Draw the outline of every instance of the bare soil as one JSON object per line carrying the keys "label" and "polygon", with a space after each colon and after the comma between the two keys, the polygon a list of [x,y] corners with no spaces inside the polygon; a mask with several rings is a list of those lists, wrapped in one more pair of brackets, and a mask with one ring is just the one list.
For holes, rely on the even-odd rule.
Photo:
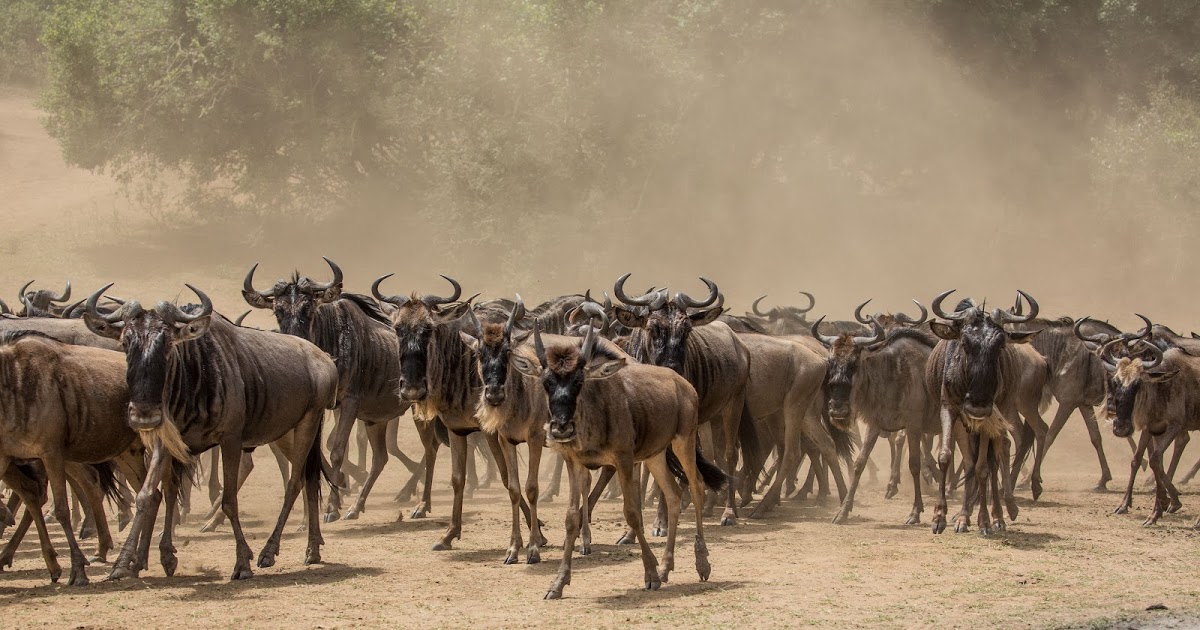
{"label": "bare soil", "polygon": [[[442,457],[431,519],[396,521],[412,508],[391,502],[402,481],[402,466],[391,463],[360,520],[325,525],[324,565],[303,567],[303,537],[289,528],[277,566],[236,584],[228,581],[235,549],[227,526],[212,534],[198,534],[195,516],[178,530],[179,571],[166,579],[152,551],[152,568],[139,579],[102,584],[109,567],[97,563],[88,570],[93,584],[79,589],[50,584],[34,539],[27,539],[11,569],[0,575],[0,607],[6,627],[202,627],[497,626],[596,627],[668,625],[784,627],[1190,627],[1200,622],[1200,573],[1196,565],[1200,534],[1191,529],[1200,508],[1200,497],[1185,488],[1184,509],[1150,530],[1140,527],[1151,501],[1140,481],[1132,515],[1110,515],[1120,495],[1087,491],[1099,476],[1094,456],[1077,416],[1056,443],[1045,468],[1046,492],[1038,503],[1023,499],[1021,515],[1006,533],[983,539],[977,533],[932,535],[927,526],[903,527],[912,493],[906,472],[899,497],[885,502],[880,484],[865,482],[850,524],[830,525],[835,506],[790,501],[768,518],[728,528],[705,522],[713,568],[712,581],[700,583],[691,567],[692,526],[683,519],[676,573],[659,592],[643,592],[637,552],[613,545],[623,528],[619,503],[602,503],[595,518],[596,553],[575,563],[574,581],[561,602],[541,601],[561,558],[562,500],[541,508],[551,542],[540,565],[501,565],[508,534],[509,501],[498,487],[478,491],[467,503],[465,535],[452,552],[431,552],[449,513],[448,457]],[[116,279],[155,299],[173,296],[184,279],[212,288],[218,307],[234,314],[242,310],[238,296],[241,266],[159,270],[153,261],[119,254],[116,246],[130,243],[131,213],[113,180],[65,167],[53,143],[38,126],[38,114],[28,93],[0,92],[0,255],[5,262],[0,287],[15,289],[32,276],[55,286],[67,274],[83,289]],[[256,470],[241,495],[241,514],[253,549],[259,550],[279,509],[281,486],[271,455],[261,451]],[[1128,471],[1128,447],[1107,435],[1107,452],[1120,488]],[[60,558],[67,559],[60,529],[51,523]],[[412,430],[405,430],[406,451],[417,454]],[[1168,606],[1166,612],[1144,612],[1154,603]],[[881,447],[875,458],[886,469]]]}

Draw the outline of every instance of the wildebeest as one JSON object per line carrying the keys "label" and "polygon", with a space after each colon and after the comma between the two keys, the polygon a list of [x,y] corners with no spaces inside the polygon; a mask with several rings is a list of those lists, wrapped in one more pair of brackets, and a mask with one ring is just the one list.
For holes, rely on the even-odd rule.
{"label": "wildebeest", "polygon": [[[481,429],[476,414],[480,382],[475,359],[460,334],[464,331],[478,335],[480,331],[466,328],[474,321],[462,317],[471,309],[470,301],[458,302],[463,291],[456,280],[443,276],[454,287],[452,296],[385,296],[380,291],[380,284],[392,275],[388,274],[376,280],[372,286],[373,296],[396,307],[390,317],[398,341],[400,376],[397,384],[400,398],[412,406],[418,422],[429,422],[438,417],[448,430],[452,461],[451,484],[454,496],[450,525],[440,541],[433,546],[434,551],[450,550],[454,539],[461,538],[463,501],[468,451],[467,436]],[[495,435],[485,433],[485,438],[497,461],[506,490],[509,476]],[[528,516],[528,507],[522,498],[521,508]]]}
{"label": "wildebeest", "polygon": [[[1022,369],[1014,345],[1029,342],[1036,333],[1004,330],[1005,323],[1024,323],[1035,318],[1039,310],[1037,302],[1023,292],[1019,292],[1030,305],[1030,314],[1021,317],[999,309],[990,314],[970,299],[962,300],[953,313],[942,311],[941,304],[953,290],[938,295],[932,305],[935,315],[951,323],[931,322],[931,330],[941,339],[931,354],[926,366],[926,384],[931,394],[939,400],[942,445],[939,455],[939,494],[931,530],[938,535],[945,529],[947,517],[946,488],[954,439],[962,450],[966,474],[963,510],[957,518],[956,532],[966,532],[974,504],[979,503],[978,526],[982,535],[1005,527],[1000,500],[1000,481],[1008,482],[1008,453],[1007,422],[999,410],[1012,404],[1021,387]],[[990,519],[987,503],[989,484],[994,504],[995,520]],[[1017,505],[1008,502],[1009,517],[1016,519]]]}
{"label": "wildebeest", "polygon": [[57,293],[47,290],[28,291],[29,287],[35,282],[30,279],[19,291],[19,296],[23,309],[17,314],[24,317],[59,317],[64,311],[63,304],[68,304],[71,296],[71,284],[68,280],[63,293]]}
{"label": "wildebeest", "polygon": [[[1163,351],[1153,343],[1140,339],[1132,342],[1119,338],[1108,342],[1100,351],[1100,357],[1109,375],[1105,411],[1113,423],[1113,432],[1118,437],[1129,437],[1136,427],[1152,437],[1154,443],[1148,459],[1155,478],[1155,501],[1151,514],[1142,525],[1153,526],[1168,507],[1171,495],[1178,495],[1163,464],[1163,454],[1176,437],[1187,431],[1200,429],[1200,359],[1176,347]],[[1112,356],[1115,346],[1134,343],[1134,350],[1143,351],[1151,357],[1143,358],[1137,354],[1116,359]],[[1200,528],[1200,519],[1195,526]]]}
{"label": "wildebeest", "polygon": [[[540,379],[549,416],[547,437],[568,463],[570,490],[563,558],[559,572],[548,589],[546,599],[561,599],[565,585],[570,584],[572,555],[584,519],[580,509],[590,468],[615,466],[622,488],[625,518],[641,547],[646,589],[657,590],[674,569],[674,548],[681,503],[680,490],[674,479],[677,471],[688,480],[696,521],[696,568],[701,580],[708,580],[711,570],[703,530],[704,485],[716,490],[725,482],[725,475],[699,455],[697,438],[698,398],[693,387],[674,370],[635,363],[589,328],[584,339],[550,336],[543,338],[536,323],[533,334],[537,364],[517,355],[513,357],[514,367],[527,376]],[[642,524],[640,493],[633,465],[640,461],[648,467],[663,493],[668,519],[667,546],[661,571],[646,539]]]}
{"label": "wildebeest", "polygon": [[[136,446],[137,437],[125,419],[130,395],[124,379],[126,365],[120,353],[88,347],[65,344],[39,333],[26,331],[0,333],[0,477],[13,461],[40,460],[53,498],[54,515],[64,530],[71,553],[70,585],[87,584],[86,561],[72,530],[67,492],[67,463],[104,464]],[[34,520],[44,549],[49,545],[48,534],[40,509],[41,497],[27,493],[25,484],[14,487]],[[54,562],[51,566],[51,579],[58,581]]]}
{"label": "wildebeest", "polygon": [[[274,565],[282,531],[297,495],[304,488],[308,521],[307,564],[320,562],[319,484],[323,469],[318,437],[324,412],[337,404],[338,374],[332,359],[313,344],[293,336],[239,327],[213,311],[212,301],[202,292],[187,284],[202,304],[186,311],[163,300],[150,310],[131,300],[111,315],[96,311],[97,299],[109,286],[89,296],[84,322],[97,334],[119,340],[125,352],[130,400],[128,407],[129,423],[152,447],[150,471],[137,498],[137,517],[110,577],[135,576],[139,569],[140,546],[146,545],[157,507],[157,486],[162,480],[167,506],[176,505],[179,480],[166,470],[167,454],[182,462],[215,446],[220,447],[223,470],[222,507],[235,535],[237,551],[232,579],[250,578],[252,553],[242,531],[237,504],[237,487],[242,450],[277,441],[290,433],[290,474],[280,516],[257,561],[260,568]],[[164,569],[171,576],[177,564],[171,539],[174,509],[168,509],[159,551]]]}
{"label": "wildebeest", "polygon": [[[257,264],[251,268],[244,280],[242,295],[250,306],[273,311],[281,332],[308,340],[333,357],[337,366],[341,403],[336,413],[336,422],[329,440],[330,467],[340,477],[354,420],[358,418],[367,426],[372,455],[370,472],[355,503],[346,513],[346,519],[356,519],[364,509],[366,499],[388,460],[388,423],[407,412],[409,406],[398,397],[399,367],[397,340],[388,318],[368,296],[343,292],[343,271],[328,258],[324,258],[334,275],[329,283],[320,283],[295,273],[290,280],[278,280],[269,291],[258,291],[252,286]],[[325,515],[325,523],[339,519],[340,489],[336,486],[330,493]],[[429,508],[429,486],[427,482],[423,504],[417,508],[417,515],[423,516]],[[344,478],[340,478],[338,486],[344,485]],[[426,460],[430,459],[427,445]]]}
{"label": "wildebeest", "polygon": [[118,341],[98,335],[91,331],[81,319],[61,319],[49,317],[28,318],[0,317],[0,331],[34,331],[53,338],[67,344],[85,346],[117,351],[121,349]]}
{"label": "wildebeest", "polygon": [[847,431],[855,418],[861,419],[867,429],[867,434],[854,465],[853,475],[847,495],[833,521],[837,523],[846,522],[853,508],[856,491],[874,445],[881,433],[904,431],[909,443],[909,466],[914,492],[913,507],[905,524],[919,524],[923,506],[920,482],[923,450],[921,446],[924,435],[936,434],[938,429],[936,403],[924,386],[926,364],[937,338],[919,329],[896,325],[888,332],[879,319],[872,319],[876,332],[871,336],[856,336],[849,333],[826,337],[817,330],[820,320],[813,324],[813,334],[828,350],[828,374],[825,385],[829,417]]}
{"label": "wildebeest", "polygon": [[[736,471],[739,442],[748,448],[757,438],[741,439],[742,434],[753,429],[753,421],[743,413],[750,368],[750,353],[736,334],[725,324],[715,321],[723,313],[717,285],[707,278],[701,278],[709,290],[709,295],[699,301],[679,292],[670,300],[665,289],[633,298],[625,294],[624,285],[631,274],[627,273],[619,278],[614,286],[614,295],[622,304],[615,307],[616,320],[633,331],[626,343],[626,351],[640,363],[668,368],[683,376],[695,389],[699,397],[699,424],[712,423],[714,438],[723,438],[723,462],[729,475]],[[735,483],[727,488],[726,507],[721,520],[722,525],[736,524]]]}

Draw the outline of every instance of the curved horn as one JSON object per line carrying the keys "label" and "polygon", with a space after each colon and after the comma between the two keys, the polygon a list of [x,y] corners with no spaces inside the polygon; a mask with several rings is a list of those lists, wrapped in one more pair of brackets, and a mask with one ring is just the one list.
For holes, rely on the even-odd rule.
{"label": "curved horn", "polygon": [[71,284],[69,280],[66,282],[66,286],[63,293],[57,296],[50,297],[51,302],[64,303],[70,300],[71,292]]}
{"label": "curved horn", "polygon": [[945,313],[941,306],[946,297],[953,293],[956,289],[951,289],[936,296],[931,306],[934,313],[940,318],[952,321],[960,321],[966,317],[966,311],[956,311],[952,313]]}
{"label": "curved horn", "polygon": [[97,307],[98,301],[103,294],[116,283],[110,283],[91,295],[86,301],[86,311],[90,316],[103,321],[109,324],[116,324],[123,320],[124,313],[129,304],[123,305],[112,313],[108,314],[100,313]]}
{"label": "curved horn", "polygon": [[326,257],[322,257],[331,269],[333,275],[333,279],[330,283],[324,284],[318,284],[314,283],[314,287],[321,291],[325,291],[335,286],[340,286],[343,281],[343,274],[341,269],[332,261]]}
{"label": "curved horn", "polygon": [[1116,372],[1117,368],[1117,363],[1111,358],[1111,350],[1122,343],[1123,339],[1118,338],[1105,343],[1098,353],[1100,359],[1106,370],[1111,373]]}
{"label": "curved horn", "polygon": [[1081,328],[1083,324],[1091,320],[1090,316],[1084,316],[1075,322],[1073,329],[1074,335],[1082,341],[1099,346],[1104,346],[1111,340],[1111,336],[1106,334],[1101,334],[1089,336],[1084,334]]}
{"label": "curved horn", "polygon": [[59,316],[60,318],[67,319],[74,318],[73,313],[87,300],[83,299],[84,300],[79,300],[65,307]]}
{"label": "curved horn", "polygon": [[12,312],[9,306],[0,298],[0,314],[7,315],[11,315]]}
{"label": "curved horn", "polygon": [[243,322],[252,311],[248,310],[235,319],[233,323],[237,326],[243,326]]}
{"label": "curved horn", "polygon": [[915,320],[903,313],[896,313],[894,316],[897,321],[903,324],[914,327],[924,324],[928,318],[928,311],[920,302],[913,298],[913,303],[917,305],[921,312],[919,319]]}
{"label": "curved horn", "polygon": [[1001,323],[1026,323],[1034,319],[1038,315],[1040,308],[1037,302],[1028,294],[1022,290],[1018,290],[1018,297],[1017,301],[1019,306],[1021,297],[1029,304],[1029,313],[1023,315],[1018,312],[1013,312],[1020,310],[1015,308],[1013,310],[1005,311],[997,309],[995,315],[999,317]]}
{"label": "curved horn", "polygon": [[534,346],[536,355],[543,370],[547,368],[548,366],[545,347],[540,332],[540,324],[535,317],[533,331]]}
{"label": "curved horn", "polygon": [[649,306],[657,294],[653,291],[638,297],[631,297],[627,295],[624,290],[624,285],[627,279],[631,276],[631,272],[623,275],[618,279],[614,285],[614,296],[625,305],[636,306]]}
{"label": "curved horn", "polygon": [[26,294],[28,289],[36,280],[30,280],[21,288],[18,295],[21,303],[25,306],[26,312],[26,316],[30,315],[32,311],[32,306],[26,298]]}
{"label": "curved horn", "polygon": [[822,323],[825,317],[823,316],[811,325],[811,332],[814,338],[816,338],[821,344],[827,348],[829,348],[837,341],[837,336],[825,336],[820,334],[819,329],[820,324]]}
{"label": "curved horn", "polygon": [[275,295],[273,291],[262,292],[255,289],[253,285],[253,278],[259,264],[257,261],[252,267],[244,278],[243,289],[245,293],[255,294],[268,301],[273,299]]}
{"label": "curved horn", "polygon": [[854,316],[855,320],[862,324],[866,325],[870,325],[873,320],[862,315],[862,309],[872,300],[868,298],[868,300],[861,304],[856,308],[854,312]]}
{"label": "curved horn", "polygon": [[516,296],[516,302],[514,308],[507,321],[504,328],[504,333],[505,337],[511,337],[512,332],[517,324],[525,318],[526,310],[522,298],[519,293]]}
{"label": "curved horn", "polygon": [[869,346],[882,341],[886,338],[886,332],[877,318],[872,318],[871,323],[874,329],[874,334],[871,336],[857,336],[852,339],[855,347],[861,348]]}
{"label": "curved horn", "polygon": [[434,295],[427,296],[422,300],[426,305],[432,307],[452,303],[456,301],[461,297],[462,291],[460,284],[455,280],[445,275],[440,275],[453,286],[453,294],[448,297],[442,297]]}
{"label": "curved horn", "polygon": [[395,296],[385,296],[380,292],[379,288],[382,282],[395,275],[390,273],[376,279],[372,284],[371,289],[373,296],[381,302],[385,302],[396,306],[401,307],[408,302],[408,298],[405,296],[393,295]]}
{"label": "curved horn", "polygon": [[201,312],[195,315],[189,315],[174,305],[172,305],[176,322],[189,323],[211,315],[213,311],[213,305],[211,299],[204,293],[189,283],[184,285],[198,296],[201,302]]}
{"label": "curved horn", "polygon": [[806,297],[809,303],[808,303],[807,307],[790,307],[789,310],[799,314],[804,314],[812,310],[815,306],[815,298],[811,293],[804,291],[799,291],[800,294]]}
{"label": "curved horn", "polygon": [[603,292],[604,298],[603,306],[606,312],[611,311],[613,304],[607,292]]}
{"label": "curved horn", "polygon": [[[590,361],[595,350],[596,338],[595,332],[598,328],[602,330],[607,328],[607,316],[599,306],[591,303],[586,303],[581,306],[582,312],[588,316],[590,321],[581,350],[581,356],[585,363]],[[600,319],[600,325],[596,326],[596,319]]]}
{"label": "curved horn", "polygon": [[709,295],[703,300],[697,300],[681,292],[676,293],[674,300],[680,308],[704,308],[713,305],[717,300],[719,293],[717,285],[713,281],[701,276],[699,279],[706,284],[709,290]]}
{"label": "curved horn", "polygon": [[1015,300],[1014,305],[1010,312],[1014,315],[1019,316],[1023,315],[1023,307],[1021,297],[1019,293]]}
{"label": "curved horn", "polygon": [[1126,333],[1121,336],[1128,340],[1142,339],[1147,341],[1151,337],[1153,326],[1152,322],[1145,316],[1141,314],[1134,314],[1144,322],[1145,326],[1139,331],[1135,333]]}
{"label": "curved horn", "polygon": [[1162,364],[1164,357],[1163,351],[1154,344],[1144,340],[1139,340],[1142,345],[1154,356],[1151,362],[1149,362],[1142,360],[1142,366],[1144,370],[1149,371],[1158,367]]}
{"label": "curved horn", "polygon": [[768,296],[764,295],[756,299],[752,304],[752,311],[754,315],[761,317],[769,317],[769,312],[763,312],[759,309],[759,305],[761,301],[765,299]]}

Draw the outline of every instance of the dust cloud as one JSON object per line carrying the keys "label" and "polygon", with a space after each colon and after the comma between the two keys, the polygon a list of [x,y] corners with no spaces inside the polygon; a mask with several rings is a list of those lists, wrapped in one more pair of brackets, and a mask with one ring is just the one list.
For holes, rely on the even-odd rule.
{"label": "dust cloud", "polygon": [[[507,297],[520,290],[529,301],[568,292],[609,290],[615,277],[632,270],[634,284],[702,293],[698,274],[716,279],[736,313],[764,293],[770,303],[796,303],[800,289],[817,295],[816,313],[845,319],[854,305],[870,297],[878,309],[897,310],[949,288],[1008,305],[1018,287],[1035,295],[1048,316],[1090,314],[1132,327],[1134,310],[1185,331],[1191,329],[1187,277],[1194,261],[1194,228],[1149,199],[1143,207],[1100,213],[1088,140],[1065,124],[1057,103],[1039,102],[1018,86],[985,80],[946,55],[934,27],[878,9],[849,8],[819,12],[798,31],[764,29],[764,41],[750,44],[716,34],[703,44],[696,81],[671,83],[672,94],[646,82],[638,67],[660,60],[622,57],[595,78],[593,112],[619,136],[622,122],[662,98],[679,104],[679,120],[667,143],[642,151],[631,145],[618,162],[638,175],[618,206],[555,206],[573,191],[546,191],[544,205],[515,213],[477,212],[439,220],[437,207],[413,207],[382,195],[362,194],[352,207],[328,219],[265,222],[259,217],[184,225],[153,213],[109,179],[67,168],[38,124],[34,93],[8,91],[0,101],[0,214],[7,225],[0,246],[7,256],[6,299],[29,277],[57,286],[67,276],[83,289],[116,280],[118,293],[149,301],[176,296],[183,281],[200,282],[231,315],[245,310],[237,291],[248,265],[261,260],[260,285],[298,269],[309,276],[326,277],[321,254],[342,264],[351,290],[364,290],[375,276],[395,272],[390,291],[441,292],[440,272],[459,278],[468,293]],[[594,185],[609,185],[608,173],[596,172]],[[555,54],[573,54],[567,42]],[[463,38],[482,36],[465,28]]]}

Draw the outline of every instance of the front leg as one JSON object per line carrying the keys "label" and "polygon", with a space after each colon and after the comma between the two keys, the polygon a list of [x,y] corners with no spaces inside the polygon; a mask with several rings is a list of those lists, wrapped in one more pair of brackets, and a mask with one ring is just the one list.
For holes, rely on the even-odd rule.
{"label": "front leg", "polygon": [[144,537],[143,533],[153,527],[153,521],[159,496],[158,488],[166,472],[166,467],[171,465],[170,457],[166,455],[160,439],[155,438],[151,453],[151,459],[146,476],[135,500],[136,510],[128,536],[109,575],[108,580],[117,580],[129,577],[137,577],[141,568],[139,546]]}
{"label": "front leg", "polygon": [[325,523],[331,523],[336,521],[340,518],[341,506],[341,491],[347,488],[347,476],[343,471],[346,461],[350,434],[358,413],[358,403],[357,399],[349,397],[344,399],[336,412],[336,419],[334,427],[329,439],[329,463],[334,477],[323,519]]}
{"label": "front leg", "polygon": [[511,525],[510,544],[503,563],[507,565],[518,563],[519,556],[524,547],[522,536],[520,504],[520,484],[517,460],[516,446],[507,440],[501,440],[500,444],[503,460],[506,465],[508,476],[505,485],[509,495],[511,510]]}
{"label": "front leg", "polygon": [[1151,436],[1148,431],[1143,430],[1136,445],[1133,456],[1130,463],[1130,475],[1124,496],[1121,502],[1113,512],[1115,514],[1126,514],[1132,506],[1132,496],[1138,470],[1142,465],[1145,452],[1149,445]]}
{"label": "front leg", "polygon": [[1150,467],[1154,475],[1155,485],[1155,500],[1152,512],[1143,524],[1144,528],[1155,525],[1162,515],[1168,504],[1168,493],[1167,489],[1168,479],[1163,464],[1163,457],[1167,448],[1179,433],[1179,428],[1171,427],[1163,434],[1154,438],[1153,448],[1149,458]]}
{"label": "front leg", "polygon": [[938,457],[938,478],[939,482],[938,497],[932,521],[932,532],[937,535],[944,532],[947,522],[947,483],[952,463],[954,423],[952,412],[944,405],[940,408],[941,428],[941,445]]}
{"label": "front leg", "polygon": [[374,485],[383,471],[389,459],[387,437],[388,423],[383,423],[366,424],[367,439],[371,452],[371,461],[369,471],[353,507],[345,515],[345,520],[356,520],[365,510],[365,503]]}
{"label": "front leg", "polygon": [[229,522],[235,538],[236,552],[234,569],[231,575],[231,581],[252,578],[251,562],[254,554],[246,541],[240,522],[237,497],[241,460],[240,453],[241,449],[240,438],[227,439],[220,444],[223,474],[222,503],[222,510]]}
{"label": "front leg", "polygon": [[172,577],[177,569],[178,563],[176,556],[176,549],[173,543],[173,538],[176,509],[179,495],[179,484],[173,468],[165,473],[163,483],[163,493],[166,509],[164,513],[164,527],[160,540],[159,550],[160,554],[160,563],[168,577]]}
{"label": "front leg", "polygon": [[[525,489],[525,495],[528,501],[530,510],[530,542],[527,553],[527,564],[536,564],[540,562],[540,548],[548,543],[542,532],[542,525],[537,515],[539,489],[538,484],[539,471],[543,448],[543,440],[540,436],[536,436],[527,442],[529,455]],[[515,457],[513,462],[509,464],[511,470],[515,472],[517,468]],[[590,547],[590,534],[585,542],[585,547]]]}
{"label": "front leg", "polygon": [[433,546],[433,551],[443,551],[452,549],[452,541],[461,537],[462,521],[462,509],[465,487],[468,458],[470,448],[467,438],[450,431],[450,442],[452,461],[452,469],[451,484],[454,496],[451,520],[450,526],[440,541]]}
{"label": "front leg", "polygon": [[645,576],[645,586],[647,590],[658,590],[661,586],[661,580],[657,570],[657,561],[649,545],[643,528],[641,503],[636,499],[638,492],[638,480],[635,475],[632,460],[626,460],[618,463],[617,472],[621,485],[624,498],[624,514],[628,525],[633,532],[640,546]]}
{"label": "front leg", "polygon": [[876,423],[869,424],[866,438],[854,464],[853,476],[840,510],[833,518],[832,523],[837,524],[845,523],[848,519],[854,503],[854,498],[871,453],[880,434],[880,431]]}
{"label": "front leg", "polygon": [[415,507],[410,516],[414,519],[425,518],[432,510],[432,501],[431,496],[436,462],[439,444],[433,424],[435,420],[428,422],[417,422],[416,425],[424,447],[424,460],[426,464],[424,470],[424,481],[421,502]]}
{"label": "front leg", "polygon": [[560,566],[559,572],[551,584],[544,598],[548,600],[561,599],[565,586],[571,584],[571,565],[575,544],[581,528],[583,520],[580,507],[583,500],[582,475],[587,474],[586,469],[572,462],[568,462],[569,494],[569,505],[566,516],[565,523],[566,536],[564,543],[563,557]]}

